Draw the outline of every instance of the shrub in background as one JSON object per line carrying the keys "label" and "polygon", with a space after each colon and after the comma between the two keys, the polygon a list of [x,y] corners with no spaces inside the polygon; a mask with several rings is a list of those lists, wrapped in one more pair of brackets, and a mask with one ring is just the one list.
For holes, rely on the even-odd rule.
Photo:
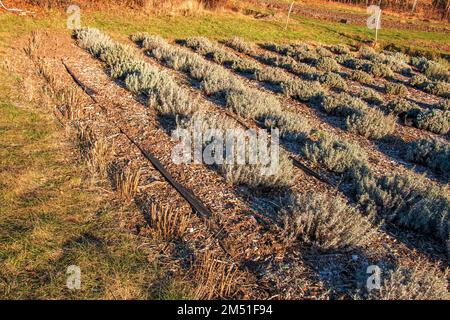
{"label": "shrub in background", "polygon": [[316,68],[304,63],[299,63],[294,60],[294,63],[292,63],[286,67],[287,70],[292,72],[293,73],[298,75],[304,79],[307,80],[317,80],[320,74],[320,73]]}
{"label": "shrub in background", "polygon": [[349,79],[359,82],[363,84],[373,84],[374,82],[374,81],[373,77],[369,74],[361,70],[355,70],[349,73]]}
{"label": "shrub in background", "polygon": [[334,45],[329,48],[331,52],[341,55],[345,54],[349,54],[350,53],[350,49],[347,46],[340,44],[336,45]]}
{"label": "shrub in background", "polygon": [[400,52],[391,52],[385,51],[379,55],[377,60],[385,64],[390,67],[393,71],[397,72],[405,76],[411,76],[412,74],[412,68],[408,65],[409,57],[404,54]]}
{"label": "shrub in background", "polygon": [[346,91],[348,90],[348,86],[345,80],[338,74],[330,72],[327,72],[319,76],[317,80],[324,86],[330,89],[334,89],[340,91]]}
{"label": "shrub in background", "polygon": [[446,98],[450,98],[450,87],[448,83],[440,82],[426,82],[421,87],[423,91],[432,94],[442,97]]}
{"label": "shrub in background", "polygon": [[448,271],[442,272],[437,264],[432,264],[422,258],[415,261],[415,264],[411,266],[399,266],[395,269],[390,271],[383,282],[380,290],[373,290],[368,294],[368,299],[375,300],[449,300],[448,285]]}
{"label": "shrub in background", "polygon": [[[90,53],[104,62],[109,67],[111,76],[124,81],[130,91],[147,95],[150,105],[154,106],[157,111],[164,116],[175,117],[178,115],[185,116],[189,116],[194,112],[195,104],[186,92],[179,86],[173,80],[169,74],[161,72],[156,68],[144,62],[130,46],[125,45],[115,42],[97,29],[84,28],[75,31],[75,36],[79,45]],[[141,38],[140,34],[137,38]]]}
{"label": "shrub in background", "polygon": [[310,101],[322,95],[324,91],[323,87],[321,86],[319,82],[315,81],[304,81],[291,78],[289,81],[282,83],[282,90],[284,94],[300,101]]}
{"label": "shrub in background", "polygon": [[321,137],[316,141],[308,141],[303,148],[302,151],[305,157],[312,162],[322,164],[329,170],[340,174],[344,173],[351,168],[367,162],[367,155],[360,147],[339,139],[332,135],[326,135]]}
{"label": "shrub in background", "polygon": [[385,90],[386,94],[390,95],[403,96],[408,94],[408,90],[405,85],[401,84],[388,82],[388,83],[385,84]]}
{"label": "shrub in background", "polygon": [[369,60],[373,60],[376,57],[377,53],[374,49],[368,46],[364,45],[360,47],[359,52],[361,58]]}
{"label": "shrub in background", "polygon": [[273,84],[281,84],[286,82],[290,80],[289,76],[282,70],[278,68],[270,67],[265,67],[267,68],[262,68],[256,71],[255,75],[257,80],[260,81]]}
{"label": "shrub in background", "polygon": [[268,94],[264,93],[244,87],[239,90],[228,90],[226,94],[226,105],[234,112],[246,118],[250,117],[255,119],[260,118],[265,118],[269,114],[282,114],[282,109],[280,103],[276,98]]}
{"label": "shrub in background", "polygon": [[389,101],[386,107],[389,112],[394,114],[397,115],[411,112],[413,110],[421,110],[421,109],[418,105],[407,100],[403,98],[398,98],[393,100]]}
{"label": "shrub in background", "polygon": [[425,68],[424,73],[427,77],[433,80],[438,81],[442,81],[449,82],[450,80],[450,73],[449,73],[447,68],[438,63],[434,62],[429,62]]}
{"label": "shrub in background", "polygon": [[266,117],[264,123],[265,127],[270,128],[276,128],[280,129],[280,134],[282,138],[291,141],[304,142],[309,136],[312,129],[309,123],[305,118],[299,117],[296,113],[288,112],[283,112],[280,114],[271,114]]}
{"label": "shrub in background", "polygon": [[333,96],[329,95],[322,95],[320,105],[327,113],[340,116],[349,116],[355,113],[360,113],[368,108],[367,104],[360,99],[352,96],[346,93],[341,93]]}
{"label": "shrub in background", "polygon": [[428,234],[444,242],[448,240],[449,234],[449,224],[450,202],[444,194],[443,196],[440,188],[430,184],[424,179],[419,176],[410,174],[395,175],[383,176],[377,179],[366,166],[360,166],[352,169],[349,175],[354,184],[354,191],[359,203],[363,206],[369,215],[377,215],[385,220],[405,228],[414,230],[424,234]]}
{"label": "shrub in background", "polygon": [[405,154],[405,158],[410,161],[424,165],[430,168],[434,171],[442,175],[448,179],[450,176],[450,146],[437,140],[431,140],[421,139],[423,140],[414,141],[409,143]]}
{"label": "shrub in background", "polygon": [[448,82],[438,81],[433,81],[422,75],[414,75],[410,80],[410,85],[427,93],[436,95],[442,97],[446,98],[450,98],[450,86]]}
{"label": "shrub in background", "polygon": [[434,105],[434,108],[440,109],[444,111],[446,111],[450,110],[450,100],[448,99],[443,99]]}
{"label": "shrub in background", "polygon": [[242,53],[249,54],[253,53],[254,52],[256,48],[254,44],[250,42],[247,42],[243,39],[239,37],[233,37],[233,38],[226,41],[226,44],[230,47]]}
{"label": "shrub in background", "polygon": [[426,130],[438,134],[445,134],[449,131],[450,127],[450,111],[443,111],[434,109],[432,110],[421,111],[417,116],[415,120],[415,123],[418,128]]}
{"label": "shrub in background", "polygon": [[365,71],[371,74],[376,77],[387,78],[393,78],[394,76],[394,72],[387,66],[381,63],[375,62],[377,63],[366,63],[363,68],[364,70]]}
{"label": "shrub in background", "polygon": [[358,92],[358,97],[371,104],[381,105],[384,101],[382,96],[374,90],[372,89],[364,88],[362,91]]}
{"label": "shrub in background", "polygon": [[429,78],[436,81],[441,81],[450,82],[450,74],[447,68],[439,63],[428,59],[424,57],[413,57],[410,62],[415,66],[423,73]]}
{"label": "shrub in background", "polygon": [[328,57],[321,56],[316,62],[315,65],[318,69],[325,71],[329,71],[336,72],[340,70],[339,64],[332,58]]}
{"label": "shrub in background", "polygon": [[325,47],[321,45],[320,45],[316,47],[316,51],[317,55],[321,57],[325,57],[334,58],[334,56],[332,52]]}
{"label": "shrub in background", "polygon": [[339,198],[330,198],[328,194],[314,193],[309,193],[305,194],[300,194],[292,197],[288,205],[281,209],[279,213],[284,223],[285,235],[291,239],[297,239],[320,250],[344,250],[367,246],[370,242],[376,232],[376,230],[367,219],[353,207],[349,205]]}
{"label": "shrub in background", "polygon": [[355,70],[363,70],[368,68],[371,64],[365,60],[356,58],[350,55],[342,55],[336,57],[336,61],[340,64],[348,68]]}
{"label": "shrub in background", "polygon": [[372,139],[380,139],[386,137],[394,132],[395,126],[396,121],[394,117],[390,115],[386,116],[383,112],[377,109],[369,108],[361,112],[355,113],[348,117],[346,123],[347,127],[350,131],[355,132],[367,138]]}

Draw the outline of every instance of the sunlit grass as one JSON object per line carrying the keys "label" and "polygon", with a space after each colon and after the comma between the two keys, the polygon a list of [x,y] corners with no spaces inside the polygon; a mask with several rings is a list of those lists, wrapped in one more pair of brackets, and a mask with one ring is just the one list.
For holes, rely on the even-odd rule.
{"label": "sunlit grass", "polygon": [[[86,178],[86,171],[74,152],[74,146],[64,136],[65,130],[57,126],[51,114],[31,104],[26,104],[12,93],[17,90],[15,77],[0,70],[0,299],[154,299],[178,296],[184,297],[186,290],[182,284],[164,274],[167,270],[159,270],[157,262],[149,264],[147,258],[152,252],[142,249],[140,240],[129,231],[120,227],[120,216],[133,214],[133,207],[120,207],[105,193],[92,188]],[[78,265],[81,269],[81,291],[69,291],[66,285],[67,277],[66,271],[69,265]],[[169,278],[162,283],[161,277]]]}
{"label": "sunlit grass", "polygon": [[[194,16],[151,16],[141,11],[116,11],[94,11],[82,12],[81,19],[82,25],[98,28],[114,36],[125,37],[137,32],[147,32],[161,35],[167,38],[183,38],[200,35],[218,39],[225,39],[238,35],[247,40],[261,42],[311,41],[315,41],[334,44],[339,43],[351,44],[359,41],[370,42],[374,40],[374,30],[370,30],[365,26],[358,26],[318,20],[307,17],[293,16],[289,28],[285,31],[285,18],[257,19],[240,14],[220,13],[205,13]],[[380,29],[379,40],[382,45],[393,44],[401,47],[425,50],[438,53],[447,53],[450,36],[443,32],[426,32],[422,31],[385,29]],[[66,29],[66,16],[60,12],[50,11],[35,18],[27,17],[20,17],[4,14],[0,16],[0,21],[3,31],[0,32],[0,43],[4,43],[18,35],[30,32],[31,30],[43,28],[70,32]]]}

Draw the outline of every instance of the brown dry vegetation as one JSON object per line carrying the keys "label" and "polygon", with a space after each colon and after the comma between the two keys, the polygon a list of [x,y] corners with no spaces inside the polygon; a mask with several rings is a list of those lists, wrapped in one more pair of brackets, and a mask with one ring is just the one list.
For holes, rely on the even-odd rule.
{"label": "brown dry vegetation", "polygon": [[[1,149],[0,174],[1,205],[0,210],[0,237],[2,245],[0,252],[0,296],[5,299],[144,299],[178,295],[184,290],[183,279],[174,280],[149,292],[150,287],[168,276],[165,271],[157,271],[163,263],[162,255],[156,265],[150,262],[159,249],[142,248],[142,240],[133,230],[136,225],[143,224],[143,220],[136,206],[123,205],[121,199],[105,189],[109,187],[105,175],[108,159],[101,150],[111,150],[94,142],[94,134],[87,126],[72,127],[68,125],[74,119],[66,117],[61,108],[72,99],[66,100],[66,96],[57,94],[60,90],[73,89],[85,103],[83,93],[73,86],[61,87],[61,80],[49,64],[46,68],[46,79],[39,71],[22,64],[27,58],[18,54],[23,61],[11,59],[12,63],[8,73],[0,69],[2,100],[0,104],[0,143],[9,147]],[[78,265],[82,273],[82,288],[76,295],[66,287],[66,271],[69,265]],[[8,74],[20,72],[21,77],[15,78]],[[176,293],[169,287],[178,288]]]}
{"label": "brown dry vegetation", "polygon": [[[110,1],[100,0],[81,0],[77,2],[83,6],[98,9],[113,6],[127,6],[131,8],[140,8],[158,11],[159,10],[193,10],[202,8],[215,10],[216,9],[222,8],[227,4],[228,0],[164,0],[166,1],[159,0],[114,0]],[[47,8],[57,8],[70,5],[70,3],[66,0],[23,0],[18,2],[23,2],[29,5]],[[8,5],[10,4],[6,1],[3,1]]]}
{"label": "brown dry vegetation", "polygon": [[419,12],[423,14],[429,14],[434,15],[443,19],[447,19],[449,16],[450,1],[446,0],[407,0],[403,1],[391,0],[376,1],[358,0],[332,0],[332,1],[346,4],[351,5],[357,5],[363,7],[374,4],[375,5],[380,5],[382,9],[387,9],[392,11],[405,13],[408,14],[415,13]]}
{"label": "brown dry vegetation", "polygon": [[[84,6],[97,9],[118,6],[126,6],[132,8],[137,8],[157,12],[184,12],[201,11],[202,9],[213,10],[224,8],[230,8],[234,10],[244,10],[244,12],[252,13],[253,9],[246,8],[249,5],[254,7],[259,6],[264,6],[270,8],[275,8],[287,5],[281,1],[271,0],[255,0],[244,3],[240,1],[232,0],[168,0],[164,1],[160,0],[125,0],[121,1],[117,0],[108,1],[102,0],[81,0],[76,2]],[[450,2],[447,0],[430,0],[420,1],[416,0],[398,1],[384,0],[386,1],[370,1],[362,0],[358,1],[340,0],[335,0],[330,2],[342,3],[348,6],[342,9],[350,9],[354,6],[364,8],[373,4],[380,5],[383,10],[387,10],[393,13],[399,13],[405,15],[413,15],[418,14],[439,19],[449,19],[449,14]],[[18,5],[22,2],[27,5],[49,8],[56,8],[71,5],[67,0],[20,0]],[[327,5],[322,1],[314,1],[313,5]],[[11,3],[5,0],[5,5],[11,8]],[[310,1],[307,1],[299,5],[308,5]]]}

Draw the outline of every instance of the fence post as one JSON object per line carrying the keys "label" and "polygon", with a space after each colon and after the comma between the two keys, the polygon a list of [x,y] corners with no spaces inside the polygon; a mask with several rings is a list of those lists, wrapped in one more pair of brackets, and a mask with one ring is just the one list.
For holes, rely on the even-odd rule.
{"label": "fence post", "polygon": [[287,30],[290,18],[291,13],[295,2],[294,0],[290,6],[287,19],[286,26],[285,25],[285,30]]}

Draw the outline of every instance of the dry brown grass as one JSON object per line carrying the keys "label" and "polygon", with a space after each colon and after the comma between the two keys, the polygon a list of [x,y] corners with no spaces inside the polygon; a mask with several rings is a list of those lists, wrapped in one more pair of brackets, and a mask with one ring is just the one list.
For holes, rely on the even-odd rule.
{"label": "dry brown grass", "polygon": [[176,212],[170,208],[154,204],[151,204],[149,213],[150,223],[149,221],[150,226],[153,230],[156,236],[166,241],[170,241],[182,238],[186,232],[188,225],[189,220],[190,216],[181,215],[180,213]]}
{"label": "dry brown grass", "polygon": [[[216,10],[224,7],[228,4],[229,0],[114,0],[110,1],[100,0],[78,0],[77,4],[84,8],[89,8],[98,10],[101,9],[118,7],[126,7],[143,10],[155,13],[176,13],[187,14],[199,12],[205,9],[210,10]],[[24,0],[25,4],[46,9],[67,7],[70,4],[65,0]]]}
{"label": "dry brown grass", "polygon": [[107,175],[107,170],[113,154],[112,146],[109,146],[105,138],[97,138],[89,126],[78,123],[76,125],[78,146],[83,159],[85,160],[89,171],[92,177],[96,177],[105,178]]}
{"label": "dry brown grass", "polygon": [[[43,39],[41,35],[38,31],[33,31],[27,41],[27,43],[23,49],[25,53],[28,57],[35,65],[37,75],[45,81],[45,85],[43,87],[43,91],[57,108],[64,118],[70,121],[77,120],[80,116],[83,105],[83,100],[81,91],[76,87],[72,85],[67,86],[55,73],[51,64],[41,56],[39,54]],[[34,96],[34,87],[30,86],[31,81],[23,80],[23,86],[24,92],[30,102]]]}
{"label": "dry brown grass", "polygon": [[156,0],[128,0],[128,6],[143,9],[148,12],[163,14],[177,14],[187,15],[203,11],[204,9],[204,5],[202,1],[198,0],[170,0],[166,1]]}
{"label": "dry brown grass", "polygon": [[101,178],[106,176],[107,169],[111,155],[110,149],[105,139],[101,138],[94,142],[90,151],[90,155],[88,159],[88,167],[95,171]]}
{"label": "dry brown grass", "polygon": [[141,174],[140,170],[132,169],[128,167],[116,173],[115,178],[115,182],[116,190],[122,200],[126,202],[130,202],[138,191],[140,178],[141,178]]}
{"label": "dry brown grass", "polygon": [[37,90],[38,88],[35,84],[30,76],[25,77],[19,81],[22,96],[26,99],[27,102],[32,102],[36,95]]}
{"label": "dry brown grass", "polygon": [[37,58],[36,63],[36,71],[38,75],[44,79],[47,85],[43,88],[45,93],[49,96],[50,99],[55,98],[55,96],[58,91],[58,84],[57,79],[55,75],[51,70],[50,66],[47,62],[42,59]]}
{"label": "dry brown grass", "polygon": [[40,44],[40,39],[39,34],[37,31],[33,31],[28,39],[26,46],[23,49],[27,56],[32,59],[32,60],[36,58],[36,54],[39,48]]}
{"label": "dry brown grass", "polygon": [[68,88],[63,88],[58,94],[58,98],[60,106],[60,111],[64,118],[70,121],[76,120],[80,118],[80,114],[83,106],[82,98],[79,90],[70,87]]}
{"label": "dry brown grass", "polygon": [[[327,7],[335,9],[346,10],[352,9],[353,10],[358,9],[365,12],[367,6],[372,4],[379,5],[381,4],[383,11],[401,19],[400,21],[405,21],[407,16],[410,20],[412,17],[422,19],[448,19],[449,15],[448,10],[448,1],[425,0],[414,2],[416,1],[397,1],[391,0],[379,1],[357,0],[332,0],[330,5],[330,0],[325,1],[321,0],[307,0],[304,2],[310,2],[322,4],[322,5],[326,3]],[[413,13],[413,6],[416,2],[416,7]]]}
{"label": "dry brown grass", "polygon": [[[14,50],[18,57],[8,56],[14,64],[14,70],[6,72],[0,67],[0,145],[5,146],[0,149],[0,243],[0,300],[25,300],[48,299],[56,300],[139,299],[156,299],[174,296],[178,297],[185,292],[184,282],[178,282],[179,274],[174,275],[169,268],[159,267],[159,261],[149,265],[148,256],[158,256],[158,252],[143,244],[143,239],[135,235],[134,229],[128,228],[131,223],[122,225],[122,220],[134,221],[141,216],[139,210],[133,206],[125,208],[118,206],[115,195],[110,192],[103,192],[104,188],[91,188],[86,181],[86,166],[77,162],[70,134],[69,127],[61,127],[52,116],[53,108],[59,101],[39,90],[29,99],[22,92],[20,77],[30,82],[29,86],[40,90],[44,82],[29,70],[30,64],[23,50]],[[66,268],[74,263],[81,268],[82,276],[81,290],[71,291],[66,288]],[[155,285],[161,277],[170,277],[171,291]],[[18,58],[24,60],[23,66],[16,62]],[[52,68],[48,65],[46,72],[51,75]],[[92,131],[82,136],[93,136]],[[154,290],[149,290],[149,286],[155,286]]]}
{"label": "dry brown grass", "polygon": [[197,285],[194,294],[195,299],[205,299],[209,300],[214,299],[218,299],[231,298],[235,294],[242,279],[239,276],[237,267],[233,264],[217,259],[212,252],[206,251],[196,264],[194,266],[194,281]]}

